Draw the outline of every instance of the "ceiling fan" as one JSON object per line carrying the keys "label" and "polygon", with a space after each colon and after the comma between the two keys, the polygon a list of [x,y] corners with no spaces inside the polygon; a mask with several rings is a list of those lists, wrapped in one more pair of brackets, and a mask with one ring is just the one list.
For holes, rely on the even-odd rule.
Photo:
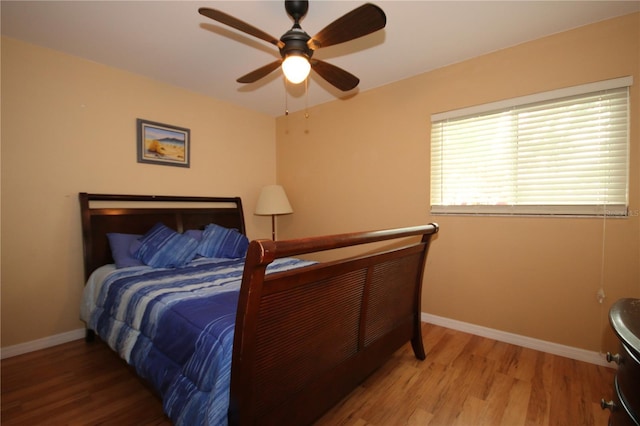
{"label": "ceiling fan", "polygon": [[272,44],[278,47],[282,58],[257,69],[237,79],[238,83],[252,83],[264,77],[282,65],[284,74],[289,81],[296,84],[306,80],[311,68],[328,82],[342,91],[349,91],[358,85],[359,79],[350,73],[338,67],[318,59],[312,59],[313,54],[317,49],[343,43],[369,34],[384,28],[386,24],[386,16],[381,8],[375,5],[368,3],[356,8],[329,24],[314,36],[310,36],[300,27],[300,21],[307,14],[309,1],[284,1],[287,14],[294,20],[293,27],[278,39],[246,23],[219,10],[208,8],[198,8],[199,13],[207,17]]}

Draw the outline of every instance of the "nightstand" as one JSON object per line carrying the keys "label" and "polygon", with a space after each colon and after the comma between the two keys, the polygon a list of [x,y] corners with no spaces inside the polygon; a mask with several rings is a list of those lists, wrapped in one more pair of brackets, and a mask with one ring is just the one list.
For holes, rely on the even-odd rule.
{"label": "nightstand", "polygon": [[640,426],[640,299],[627,299],[617,300],[612,306],[609,312],[609,318],[611,326],[620,341],[620,351],[614,355],[607,353],[607,361],[615,362],[618,366],[613,385],[613,399],[609,401],[601,400],[602,409],[610,409],[609,426],[627,425]]}

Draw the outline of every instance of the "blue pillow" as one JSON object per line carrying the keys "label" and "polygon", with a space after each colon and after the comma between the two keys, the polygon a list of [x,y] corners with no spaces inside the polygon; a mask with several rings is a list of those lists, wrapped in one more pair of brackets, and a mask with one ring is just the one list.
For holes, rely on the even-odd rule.
{"label": "blue pillow", "polygon": [[179,267],[183,266],[192,260],[195,256],[198,245],[198,241],[190,236],[178,233],[159,222],[140,239],[140,246],[135,253],[135,257],[150,266],[160,268],[166,268]]}
{"label": "blue pillow", "polygon": [[197,241],[201,241],[202,240],[203,230],[188,230],[184,232],[184,235],[187,235],[197,240]]}
{"label": "blue pillow", "polygon": [[230,229],[214,224],[208,224],[203,232],[202,239],[197,248],[196,253],[202,256],[212,258],[240,258],[245,257],[249,243],[247,237],[234,229]]}
{"label": "blue pillow", "polygon": [[143,235],[134,234],[112,233],[107,233],[113,259],[117,268],[121,268],[135,266],[143,266],[144,264],[134,256],[135,248],[131,247]]}

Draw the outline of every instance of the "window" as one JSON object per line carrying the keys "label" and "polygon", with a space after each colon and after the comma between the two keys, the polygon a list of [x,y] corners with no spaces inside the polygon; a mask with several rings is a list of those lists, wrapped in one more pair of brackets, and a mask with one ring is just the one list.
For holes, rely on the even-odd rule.
{"label": "window", "polygon": [[432,116],[431,146],[431,211],[435,214],[459,213],[463,214],[626,215],[628,203],[629,93],[632,77],[625,77],[449,112]]}

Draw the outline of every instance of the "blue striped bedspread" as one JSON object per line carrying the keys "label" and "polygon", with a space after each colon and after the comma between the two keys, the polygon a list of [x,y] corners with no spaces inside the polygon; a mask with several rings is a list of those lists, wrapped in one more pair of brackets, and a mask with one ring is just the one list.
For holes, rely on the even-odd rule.
{"label": "blue striped bedspread", "polygon": [[[125,268],[116,270],[107,276],[96,295],[95,307],[90,317],[88,327],[94,330],[104,341],[133,367],[140,376],[149,382],[162,398],[164,410],[176,425],[226,425],[229,400],[230,375],[235,319],[244,260],[229,260],[210,262],[197,262],[180,269]],[[314,262],[289,258],[275,260],[267,269],[267,273],[287,270],[308,265]]]}

